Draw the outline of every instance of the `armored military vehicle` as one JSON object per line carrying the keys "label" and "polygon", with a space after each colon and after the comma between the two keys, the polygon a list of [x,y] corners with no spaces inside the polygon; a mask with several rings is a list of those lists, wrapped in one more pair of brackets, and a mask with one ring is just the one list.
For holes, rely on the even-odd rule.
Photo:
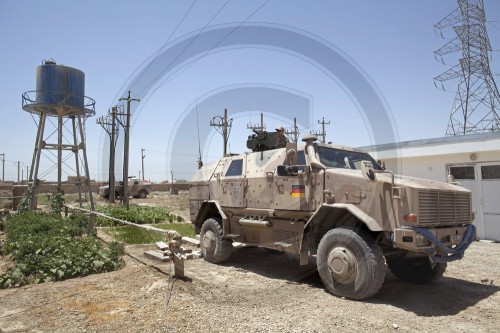
{"label": "armored military vehicle", "polygon": [[386,264],[395,276],[404,281],[419,283],[431,283],[442,276],[449,262],[460,258],[475,236],[470,192],[456,184],[400,176],[382,168],[369,154],[349,147],[317,143],[314,136],[303,136],[304,145],[288,143],[286,148],[272,149],[275,141],[274,133],[261,132],[250,136],[246,146],[253,151],[240,155],[224,157],[199,169],[193,177],[190,189],[190,218],[200,236],[202,256],[209,262],[220,263],[229,259],[234,241],[297,254],[302,266],[315,257],[319,274],[327,290],[334,295],[355,299],[364,299],[378,292],[384,281]]}
{"label": "armored military vehicle", "polygon": [[[135,198],[146,198],[151,192],[151,188],[152,186],[150,182],[141,180],[137,178],[128,178],[128,190],[131,196]],[[123,195],[123,190],[124,186],[122,181],[121,181],[115,185],[115,198],[121,198]],[[109,198],[109,185],[99,187],[99,195],[103,198]]]}

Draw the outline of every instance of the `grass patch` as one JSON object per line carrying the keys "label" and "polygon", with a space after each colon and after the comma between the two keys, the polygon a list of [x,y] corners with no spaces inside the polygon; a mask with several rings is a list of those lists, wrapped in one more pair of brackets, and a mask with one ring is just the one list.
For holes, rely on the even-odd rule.
{"label": "grass patch", "polygon": [[[148,244],[164,240],[164,235],[158,232],[152,231],[131,226],[124,226],[120,227],[109,228],[104,231],[115,239],[126,244]],[[165,223],[163,224],[155,224],[155,227],[167,230],[174,230],[178,232],[183,236],[194,237],[195,235],[194,225],[185,223],[181,224],[173,223]]]}
{"label": "grass patch", "polygon": [[[97,206],[96,211],[115,218],[138,224],[153,224],[165,222],[182,222],[183,218],[174,214],[170,214],[168,210],[163,207],[154,207],[148,206],[130,205],[128,211],[125,206],[117,205],[105,205],[103,206]],[[104,227],[120,225],[121,224],[105,218],[99,217],[96,220],[96,226]]]}

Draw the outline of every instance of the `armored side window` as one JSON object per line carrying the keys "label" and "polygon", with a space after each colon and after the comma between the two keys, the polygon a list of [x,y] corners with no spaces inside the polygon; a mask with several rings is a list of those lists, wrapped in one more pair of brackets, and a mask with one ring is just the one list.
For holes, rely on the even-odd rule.
{"label": "armored side window", "polygon": [[302,151],[298,151],[297,154],[297,165],[306,165],[305,156],[305,154],[303,150]]}
{"label": "armored side window", "polygon": [[231,176],[237,176],[242,175],[242,172],[243,160],[241,159],[237,160],[233,160],[230,165],[225,175],[226,177]]}

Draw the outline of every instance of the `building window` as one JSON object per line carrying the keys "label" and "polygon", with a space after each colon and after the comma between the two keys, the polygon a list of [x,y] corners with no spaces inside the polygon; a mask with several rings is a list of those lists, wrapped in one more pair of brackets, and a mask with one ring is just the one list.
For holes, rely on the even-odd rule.
{"label": "building window", "polygon": [[455,167],[450,167],[450,174],[456,179],[466,180],[470,179],[471,180],[475,179],[474,168],[474,166],[459,166]]}
{"label": "building window", "polygon": [[226,177],[231,176],[238,176],[242,175],[242,170],[243,160],[241,159],[237,160],[233,160],[230,165],[225,175]]}
{"label": "building window", "polygon": [[500,165],[492,165],[488,166],[481,166],[481,170],[482,178],[483,180],[488,179],[500,179]]}

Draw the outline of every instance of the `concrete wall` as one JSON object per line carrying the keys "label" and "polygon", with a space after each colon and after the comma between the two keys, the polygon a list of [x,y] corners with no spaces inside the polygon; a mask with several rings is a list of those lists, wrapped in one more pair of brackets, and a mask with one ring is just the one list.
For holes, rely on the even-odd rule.
{"label": "concrete wall", "polygon": [[[0,208],[16,209],[23,194],[24,194],[28,186],[22,185],[13,185],[13,182],[8,184],[0,184],[0,203],[3,202],[3,204]],[[37,189],[37,193],[53,193],[56,191],[57,185],[53,184],[42,184]],[[172,187],[172,184],[152,184],[152,191],[163,192],[169,192]],[[64,183],[62,186],[62,190],[67,194],[78,193],[78,187],[73,184]],[[189,190],[189,183],[174,183],[173,186],[177,191],[182,190]],[[107,183],[92,183],[91,185],[93,193],[98,196],[98,190],[100,186],[107,185]],[[86,187],[84,185],[81,192],[86,193]]]}

